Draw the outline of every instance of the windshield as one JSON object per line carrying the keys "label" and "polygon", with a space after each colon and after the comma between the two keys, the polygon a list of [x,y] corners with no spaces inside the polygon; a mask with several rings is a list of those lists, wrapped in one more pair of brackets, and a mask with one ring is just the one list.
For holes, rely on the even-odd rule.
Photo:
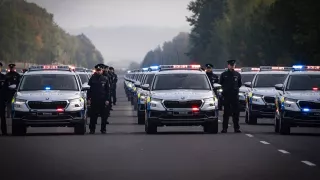
{"label": "windshield", "polygon": [[62,90],[77,91],[79,90],[77,84],[76,79],[74,75],[58,74],[40,74],[38,75],[32,75],[24,76],[21,83],[19,90],[20,91],[26,91],[45,90]]}
{"label": "windshield", "polygon": [[166,74],[164,75],[157,75],[153,86],[153,90],[162,90],[181,89],[185,89],[204,90],[210,90],[210,86],[205,74]]}
{"label": "windshield", "polygon": [[151,85],[152,82],[155,75],[156,74],[149,74],[146,81],[145,80],[145,84],[147,84]]}
{"label": "windshield", "polygon": [[241,74],[242,83],[251,82],[252,82],[253,79],[256,74]]}
{"label": "windshield", "polygon": [[287,76],[289,74],[258,74],[256,77],[255,82],[253,86],[254,87],[273,87],[277,84],[282,84]]}
{"label": "windshield", "polygon": [[79,74],[82,84],[90,82],[89,81],[89,79],[87,75],[85,74]]}
{"label": "windshield", "polygon": [[288,84],[286,89],[289,90],[311,90],[314,88],[319,88],[320,86],[320,74],[318,75],[292,75],[290,76],[287,84]]}

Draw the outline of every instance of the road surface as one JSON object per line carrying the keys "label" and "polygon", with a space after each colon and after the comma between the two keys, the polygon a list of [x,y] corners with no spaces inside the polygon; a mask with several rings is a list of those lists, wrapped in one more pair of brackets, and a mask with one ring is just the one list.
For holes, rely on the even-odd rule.
{"label": "road surface", "polygon": [[109,120],[111,124],[107,128],[107,135],[100,134],[98,126],[96,135],[72,135],[73,130],[66,128],[29,128],[27,137],[0,137],[0,180],[7,180],[128,180],[227,180],[231,179],[242,180],[273,180],[282,179],[299,180],[303,179],[310,180],[320,180],[320,129],[304,128],[295,128],[292,135],[286,136],[274,134],[271,120],[264,120],[262,125],[246,125],[242,116],[241,121],[242,134],[234,134],[231,126],[228,134],[220,134],[212,135],[203,133],[201,127],[169,127],[159,128],[159,134],[147,136],[144,132],[144,126],[138,125],[136,115],[126,98],[123,89],[123,81],[120,80],[118,87],[118,105],[114,109]]}

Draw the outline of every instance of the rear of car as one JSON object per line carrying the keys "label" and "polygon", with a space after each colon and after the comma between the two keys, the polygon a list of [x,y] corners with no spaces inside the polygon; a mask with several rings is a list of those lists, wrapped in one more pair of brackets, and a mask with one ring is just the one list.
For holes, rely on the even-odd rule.
{"label": "rear of car", "polygon": [[152,84],[144,86],[142,88],[149,91],[146,104],[146,112],[145,129],[148,134],[157,132],[157,127],[162,126],[203,126],[206,133],[218,133],[218,101],[214,93],[209,80],[204,71],[199,70],[200,66],[194,65],[170,65],[168,66],[160,66],[160,72],[156,73]]}
{"label": "rear of car", "polygon": [[282,134],[290,134],[291,130],[291,127],[320,127],[320,66],[293,66],[294,70],[289,74],[287,78],[283,84],[277,84],[275,88],[282,92],[276,99],[276,108],[277,108],[275,116],[275,132],[279,132]]}
{"label": "rear of car", "polygon": [[81,89],[81,87],[75,73],[66,66],[33,66],[24,75],[17,89],[17,92],[12,101],[13,106],[12,109],[12,135],[25,135],[27,132],[27,127],[73,127],[76,134],[85,134],[86,130],[86,121],[87,117],[86,108],[86,103],[81,91],[86,90],[90,87],[86,86]]}

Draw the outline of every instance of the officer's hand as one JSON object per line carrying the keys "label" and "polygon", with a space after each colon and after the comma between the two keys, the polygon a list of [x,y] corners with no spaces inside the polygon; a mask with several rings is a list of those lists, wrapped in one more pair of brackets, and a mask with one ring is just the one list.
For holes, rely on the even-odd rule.
{"label": "officer's hand", "polygon": [[109,105],[109,101],[105,101],[105,105]]}
{"label": "officer's hand", "polygon": [[87,100],[87,104],[90,105],[91,104],[91,100]]}

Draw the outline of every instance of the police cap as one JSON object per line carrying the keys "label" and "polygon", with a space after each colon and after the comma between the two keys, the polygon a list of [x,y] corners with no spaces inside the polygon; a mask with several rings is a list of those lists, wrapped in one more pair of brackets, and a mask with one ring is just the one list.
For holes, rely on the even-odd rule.
{"label": "police cap", "polygon": [[235,65],[236,61],[237,60],[229,60],[227,61],[228,65],[232,65],[231,66]]}
{"label": "police cap", "polygon": [[100,70],[104,68],[104,65],[102,64],[97,64],[95,67],[95,69],[100,69]]}
{"label": "police cap", "polygon": [[1,68],[3,65],[1,61],[0,64]]}
{"label": "police cap", "polygon": [[109,70],[114,70],[114,68],[113,67],[109,67]]}
{"label": "police cap", "polygon": [[104,65],[104,68],[107,69],[110,67],[108,65]]}
{"label": "police cap", "polygon": [[13,64],[9,64],[8,66],[9,68],[13,68],[17,65]]}
{"label": "police cap", "polygon": [[208,68],[213,68],[213,65],[211,64],[206,64],[205,67]]}

